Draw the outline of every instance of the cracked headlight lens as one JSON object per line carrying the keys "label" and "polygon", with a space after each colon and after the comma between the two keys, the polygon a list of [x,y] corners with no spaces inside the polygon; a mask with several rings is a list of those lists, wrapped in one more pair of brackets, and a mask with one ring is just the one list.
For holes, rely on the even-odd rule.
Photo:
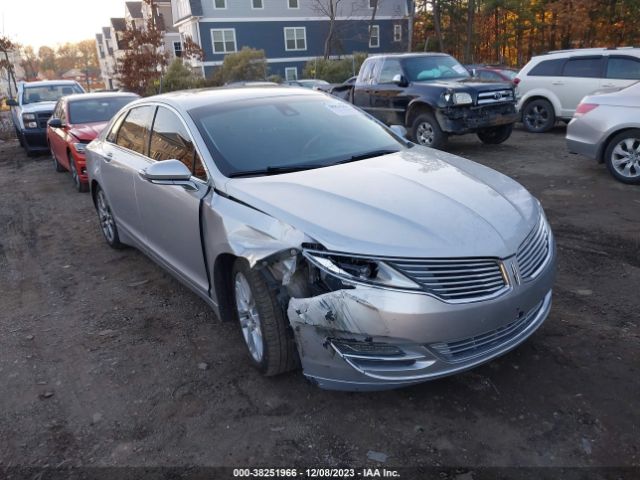
{"label": "cracked headlight lens", "polygon": [[325,252],[311,251],[303,251],[303,254],[311,263],[323,271],[327,273],[349,282],[361,283],[377,285],[393,288],[419,290],[420,286],[413,281],[391,267],[381,260],[347,256]]}
{"label": "cracked headlight lens", "polygon": [[469,104],[474,103],[470,94],[465,92],[459,92],[454,94],[454,103],[459,105],[464,104]]}

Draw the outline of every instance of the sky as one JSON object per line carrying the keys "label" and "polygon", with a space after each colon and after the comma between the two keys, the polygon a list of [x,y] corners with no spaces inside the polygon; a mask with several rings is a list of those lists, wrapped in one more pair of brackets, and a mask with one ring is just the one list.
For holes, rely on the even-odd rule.
{"label": "sky", "polygon": [[99,32],[103,26],[108,26],[110,17],[124,17],[125,0],[0,0],[0,35],[8,36],[14,42],[33,46],[35,50],[44,45],[54,47],[59,44],[95,38],[95,34]]}

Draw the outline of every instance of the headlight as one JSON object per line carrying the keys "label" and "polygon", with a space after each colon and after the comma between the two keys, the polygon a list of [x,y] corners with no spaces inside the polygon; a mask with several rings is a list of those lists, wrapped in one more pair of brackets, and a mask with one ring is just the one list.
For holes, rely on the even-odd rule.
{"label": "headlight", "polygon": [[25,122],[25,128],[37,128],[38,126],[37,122]]}
{"label": "headlight", "polygon": [[31,121],[36,119],[36,118],[35,114],[31,113],[24,113],[22,116],[23,120],[26,122]]}
{"label": "headlight", "polygon": [[86,151],[87,144],[83,143],[74,143],[73,146],[77,153],[82,154],[84,154]]}
{"label": "headlight", "polygon": [[395,270],[382,261],[373,259],[354,257],[315,251],[303,251],[304,256],[314,265],[325,272],[350,282],[370,284],[385,286],[394,288],[419,290],[421,287],[411,280]]}
{"label": "headlight", "polygon": [[457,104],[469,104],[473,103],[473,100],[470,94],[465,92],[457,92],[459,93],[454,93],[454,103]]}

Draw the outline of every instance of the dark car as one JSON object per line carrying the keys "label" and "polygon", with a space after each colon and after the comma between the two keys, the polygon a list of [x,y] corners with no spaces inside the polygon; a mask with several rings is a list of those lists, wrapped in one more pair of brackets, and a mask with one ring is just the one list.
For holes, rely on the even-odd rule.
{"label": "dark car", "polygon": [[450,55],[439,53],[397,54],[373,56],[366,59],[354,84],[350,98],[353,103],[388,125],[402,125],[406,127],[413,142],[440,149],[446,145],[449,135],[476,133],[482,142],[488,144],[502,143],[510,137],[513,125],[518,119],[514,89],[512,83],[500,82],[484,82],[473,79],[467,69]]}
{"label": "dark car", "polygon": [[483,81],[501,81],[514,83],[514,80],[518,74],[518,70],[503,66],[481,65],[464,65],[473,77]]}

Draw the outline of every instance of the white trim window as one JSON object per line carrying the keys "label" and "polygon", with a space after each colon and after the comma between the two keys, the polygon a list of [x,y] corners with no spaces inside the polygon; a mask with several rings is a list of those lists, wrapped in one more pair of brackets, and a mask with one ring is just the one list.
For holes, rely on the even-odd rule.
{"label": "white trim window", "polygon": [[306,34],[306,27],[284,27],[285,47],[285,51],[307,51]]}
{"label": "white trim window", "polygon": [[285,80],[288,81],[294,81],[298,79],[298,71],[297,67],[286,67],[285,70]]}
{"label": "white trim window", "polygon": [[183,52],[182,45],[181,41],[174,41],[173,44],[174,55],[177,59],[178,58],[182,57]]}
{"label": "white trim window", "polygon": [[378,3],[378,0],[369,0],[369,9],[373,9],[376,8],[376,4]]}
{"label": "white trim window", "polygon": [[380,29],[379,25],[372,25],[371,27],[370,25],[369,46],[371,48],[379,48],[380,46]]}
{"label": "white trim window", "polygon": [[393,36],[394,42],[398,42],[402,41],[402,25],[400,24],[395,24],[394,27],[394,31]]}
{"label": "white trim window", "polygon": [[213,53],[222,54],[232,53],[237,52],[236,35],[235,29],[211,29]]}
{"label": "white trim window", "polygon": [[264,7],[263,0],[251,0],[251,8],[254,9],[264,9]]}
{"label": "white trim window", "polygon": [[287,0],[288,2],[288,8],[291,9],[299,9],[299,0]]}
{"label": "white trim window", "polygon": [[225,9],[227,8],[226,4],[226,0],[213,0],[213,5],[214,9]]}

